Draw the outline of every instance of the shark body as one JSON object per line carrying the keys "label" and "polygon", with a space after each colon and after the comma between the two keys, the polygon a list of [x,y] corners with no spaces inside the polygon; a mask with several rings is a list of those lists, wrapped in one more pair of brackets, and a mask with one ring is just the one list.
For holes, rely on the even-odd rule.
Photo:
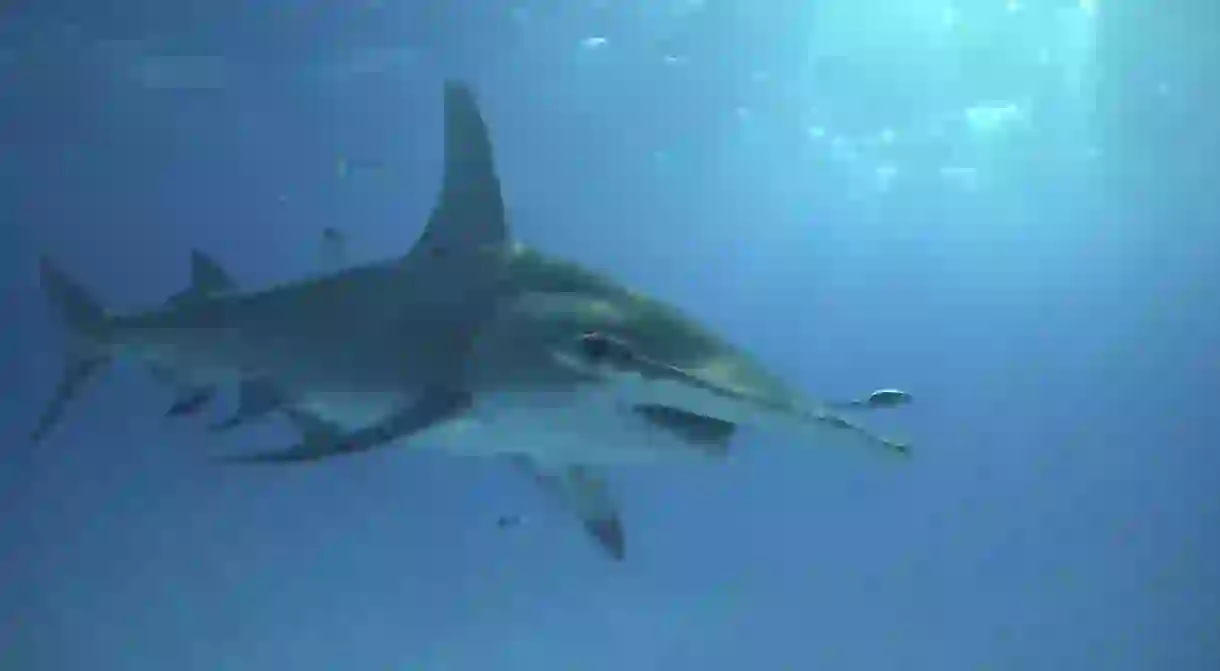
{"label": "shark body", "polygon": [[675,459],[713,459],[725,456],[740,425],[785,426],[815,440],[852,441],[907,455],[906,445],[880,437],[830,409],[832,404],[807,401],[744,353],[675,308],[628,289],[603,276],[511,241],[488,129],[472,93],[460,83],[445,84],[445,156],[441,192],[420,239],[406,256],[247,292],[211,257],[193,252],[191,286],[153,309],[122,315],[108,314],[88,292],[44,257],[41,270],[44,288],[68,326],[66,370],[32,437],[42,440],[89,378],[115,357],[137,359],[178,391],[168,414],[189,416],[209,404],[218,388],[238,388],[237,411],[213,427],[225,431],[279,413],[300,430],[301,442],[283,449],[230,456],[227,461],[276,464],[312,461],[398,444],[478,457],[507,456],[581,521],[610,557],[622,559],[626,548],[618,507],[600,470],[605,465]]}

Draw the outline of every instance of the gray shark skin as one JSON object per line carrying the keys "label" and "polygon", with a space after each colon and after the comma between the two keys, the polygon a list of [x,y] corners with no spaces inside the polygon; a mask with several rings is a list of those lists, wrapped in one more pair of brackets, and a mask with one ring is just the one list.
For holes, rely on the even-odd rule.
{"label": "gray shark skin", "polygon": [[625,558],[625,539],[618,506],[599,468],[607,465],[675,459],[712,460],[727,456],[739,425],[780,428],[812,442],[857,443],[906,456],[907,445],[879,436],[832,410],[892,407],[900,392],[886,389],[885,403],[816,403],[806,400],[740,350],[673,307],[630,290],[601,275],[511,241],[489,132],[473,95],[465,86],[450,81],[444,88],[445,152],[441,192],[417,244],[404,256],[256,290],[243,290],[213,258],[193,252],[191,286],[153,309],[122,315],[107,313],[89,292],[44,257],[41,270],[44,289],[68,330],[65,372],[32,437],[42,441],[88,381],[116,357],[138,360],[176,390],[170,416],[195,415],[222,387],[239,389],[237,410],[211,427],[224,432],[277,414],[298,429],[301,441],[287,448],[223,456],[225,462],[264,464],[313,462],[393,445],[441,450],[454,455],[509,458],[567,511],[578,517],[597,544],[613,559]]}

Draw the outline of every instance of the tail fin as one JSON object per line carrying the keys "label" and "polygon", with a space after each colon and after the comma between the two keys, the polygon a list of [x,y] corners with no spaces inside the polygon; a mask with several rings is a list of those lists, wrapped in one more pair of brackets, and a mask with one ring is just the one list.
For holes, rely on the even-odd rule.
{"label": "tail fin", "polygon": [[48,258],[43,257],[40,265],[41,283],[49,301],[59,312],[69,331],[65,356],[65,365],[54,395],[48,403],[31,437],[34,442],[40,442],[60,421],[68,404],[77,396],[81,388],[111,359],[104,346],[110,325],[106,313],[87,291],[61,271]]}

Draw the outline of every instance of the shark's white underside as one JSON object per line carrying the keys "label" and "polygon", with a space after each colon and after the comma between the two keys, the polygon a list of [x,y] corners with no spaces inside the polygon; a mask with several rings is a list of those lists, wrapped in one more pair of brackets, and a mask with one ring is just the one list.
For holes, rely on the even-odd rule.
{"label": "shark's white underside", "polygon": [[[640,401],[639,385],[625,384],[612,387],[592,387],[574,392],[500,392],[477,395],[471,409],[456,419],[442,422],[394,443],[393,448],[431,450],[464,457],[526,456],[541,466],[604,465],[697,461],[709,458],[710,453],[644,419],[631,408]],[[329,422],[350,430],[373,424],[402,405],[402,399],[382,394],[341,392],[312,394],[300,407]],[[646,394],[644,399],[658,395]]]}

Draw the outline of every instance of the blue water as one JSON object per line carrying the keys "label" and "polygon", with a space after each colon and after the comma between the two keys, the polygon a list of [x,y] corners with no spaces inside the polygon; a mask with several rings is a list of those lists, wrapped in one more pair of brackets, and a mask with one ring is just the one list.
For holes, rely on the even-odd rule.
{"label": "blue water", "polygon": [[[1155,9],[1108,2],[694,0],[438,2],[43,0],[0,8],[0,380],[0,670],[206,670],[1013,669],[1220,669],[1220,455],[1214,435],[1220,341],[1216,168],[1217,12],[1207,2]],[[440,82],[458,76],[475,87],[491,127],[517,235],[684,307],[815,395],[847,396],[889,385],[911,390],[917,402],[878,421],[916,444],[909,463],[822,446],[743,440],[729,462],[704,468],[620,468],[611,474],[624,508],[630,556],[615,565],[505,465],[395,450],[285,471],[220,469],[204,457],[218,451],[279,445],[292,436],[279,425],[216,440],[197,422],[164,420],[169,395],[140,368],[120,367],[98,382],[45,445],[25,439],[59,373],[63,332],[41,299],[36,258],[47,251],[116,310],[154,304],[185,286],[190,248],[207,249],[245,283],[260,285],[317,271],[321,230],[341,229],[357,262],[404,253],[421,229],[439,180]]]}

